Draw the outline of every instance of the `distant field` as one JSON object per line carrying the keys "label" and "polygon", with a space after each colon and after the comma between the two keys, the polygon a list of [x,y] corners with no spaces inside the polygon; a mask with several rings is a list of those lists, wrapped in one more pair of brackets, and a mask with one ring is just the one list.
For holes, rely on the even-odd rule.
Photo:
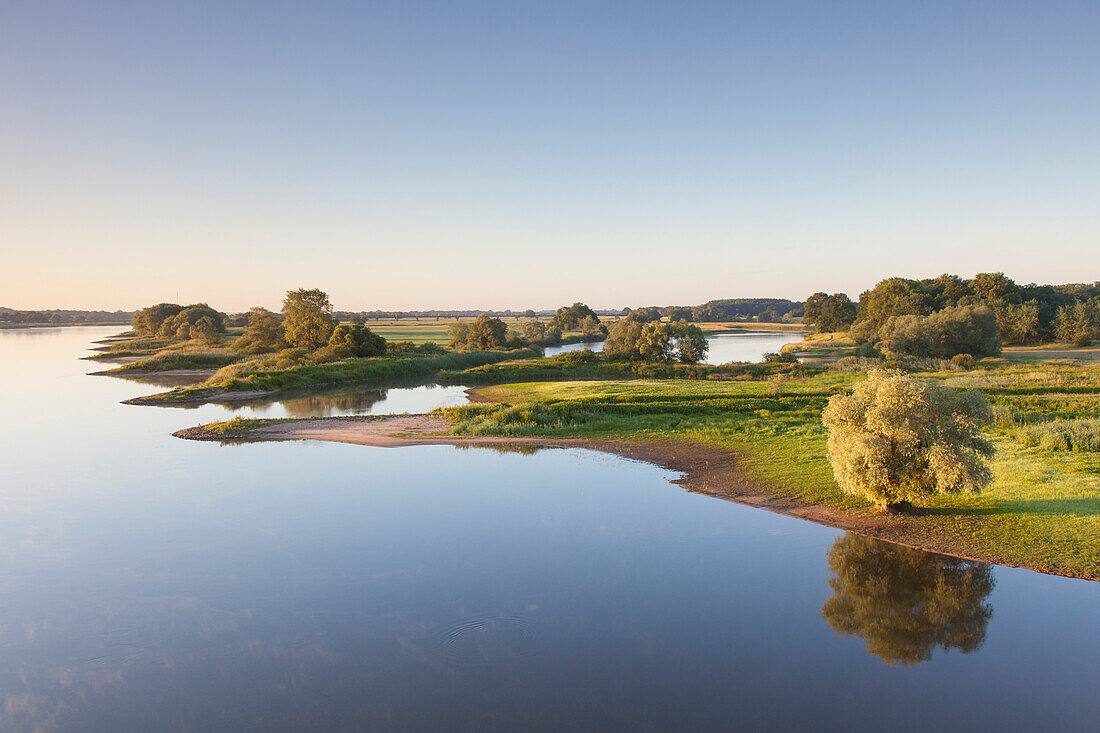
{"label": "distant field", "polygon": [[424,320],[418,323],[403,323],[395,326],[392,321],[385,323],[366,322],[366,325],[374,332],[382,336],[389,341],[410,341],[417,344],[432,342],[446,346],[450,340],[448,329],[453,320],[439,322]]}
{"label": "distant field", "polygon": [[1041,360],[1064,359],[1087,360],[1100,360],[1100,347],[1075,347],[1068,344],[1049,344],[1040,346],[1008,347],[1003,348],[1002,356],[1008,359],[1021,360]]}

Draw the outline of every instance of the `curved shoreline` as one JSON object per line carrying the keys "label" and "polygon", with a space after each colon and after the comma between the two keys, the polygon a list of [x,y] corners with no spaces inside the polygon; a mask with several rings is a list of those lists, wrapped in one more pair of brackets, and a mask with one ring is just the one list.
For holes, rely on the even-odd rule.
{"label": "curved shoreline", "polygon": [[239,429],[219,429],[202,426],[176,431],[173,436],[185,439],[229,443],[300,440],[312,440],[380,447],[401,447],[427,445],[447,445],[463,447],[552,449],[559,448],[578,448],[595,450],[649,463],[682,474],[671,482],[689,491],[917,549],[969,560],[1027,569],[1046,574],[1100,581],[1100,571],[1091,575],[1059,572],[1015,562],[1001,557],[961,554],[942,541],[924,535],[917,527],[906,526],[905,517],[896,515],[856,515],[833,508],[805,503],[769,491],[740,465],[737,455],[722,450],[683,442],[664,442],[606,438],[582,438],[463,436],[450,433],[448,420],[430,415],[369,416],[260,420]]}

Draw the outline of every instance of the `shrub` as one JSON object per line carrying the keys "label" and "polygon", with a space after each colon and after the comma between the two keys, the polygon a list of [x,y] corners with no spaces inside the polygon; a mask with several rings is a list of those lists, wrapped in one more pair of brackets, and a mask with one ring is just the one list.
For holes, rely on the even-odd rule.
{"label": "shrub", "polygon": [[973,356],[967,353],[963,353],[961,354],[957,354],[951,358],[952,365],[959,369],[967,371],[972,370],[975,364],[975,360]]}
{"label": "shrub", "polygon": [[1081,419],[1060,419],[1022,427],[1017,432],[1017,437],[1025,446],[1036,447],[1047,452],[1100,452],[1100,418],[1083,418]]}
{"label": "shrub", "polygon": [[822,421],[829,432],[827,449],[837,482],[846,491],[864,496],[888,510],[901,507],[905,502],[936,493],[965,491],[977,493],[988,484],[993,475],[982,459],[993,456],[992,444],[981,434],[981,427],[993,420],[989,402],[977,391],[956,392],[952,389],[919,381],[899,371],[877,369],[870,372],[868,379],[858,384],[851,395],[835,395],[823,412]]}
{"label": "shrub", "polygon": [[927,316],[909,315],[890,317],[878,333],[883,345],[891,352],[921,357],[950,358],[958,354],[967,353],[983,357],[1000,355],[1001,346],[997,321],[993,311],[986,306],[960,306],[939,311]]}
{"label": "shrub", "polygon": [[387,352],[386,339],[359,324],[340,325],[335,328],[328,342],[328,346],[345,356],[364,357],[379,356]]}
{"label": "shrub", "polygon": [[297,366],[306,362],[308,354],[306,350],[302,348],[293,347],[282,350],[277,354],[275,364],[276,368],[281,369],[291,368]]}

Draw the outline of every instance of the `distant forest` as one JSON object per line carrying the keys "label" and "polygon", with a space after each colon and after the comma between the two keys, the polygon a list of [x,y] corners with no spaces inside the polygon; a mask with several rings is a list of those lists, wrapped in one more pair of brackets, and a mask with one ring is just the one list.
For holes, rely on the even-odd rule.
{"label": "distant forest", "polygon": [[0,323],[19,324],[55,324],[62,325],[85,324],[129,324],[135,311],[64,310],[18,310],[0,306]]}

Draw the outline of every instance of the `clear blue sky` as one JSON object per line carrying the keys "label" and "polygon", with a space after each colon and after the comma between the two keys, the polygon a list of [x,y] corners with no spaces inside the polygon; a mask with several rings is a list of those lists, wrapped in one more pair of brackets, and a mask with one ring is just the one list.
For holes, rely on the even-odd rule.
{"label": "clear blue sky", "polygon": [[885,276],[1002,270],[1023,283],[1100,280],[1100,2],[839,2],[542,2],[64,3],[0,2],[0,306],[129,308],[164,299],[205,300],[224,310],[278,304],[283,290],[300,286],[325,288],[339,308],[546,307],[581,299],[597,307],[700,302],[717,297],[774,296],[800,299],[816,290],[859,292]]}

